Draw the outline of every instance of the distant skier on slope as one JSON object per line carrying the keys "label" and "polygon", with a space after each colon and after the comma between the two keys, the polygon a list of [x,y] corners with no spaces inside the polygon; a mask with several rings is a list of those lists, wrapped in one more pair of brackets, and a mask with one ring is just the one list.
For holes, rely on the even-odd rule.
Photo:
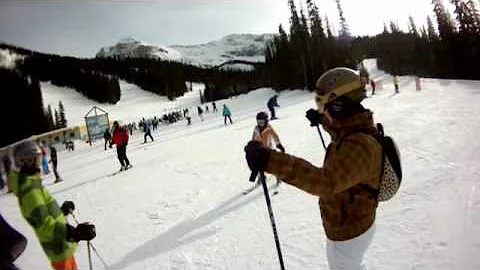
{"label": "distant skier on slope", "polygon": [[271,116],[271,120],[277,119],[275,112],[275,107],[280,107],[277,100],[278,96],[279,95],[275,95],[269,99],[267,103],[267,106],[270,112]]}
{"label": "distant skier on slope", "polygon": [[[256,120],[257,124],[254,128],[253,134],[252,136],[252,140],[260,142],[262,146],[269,148],[277,147],[281,152],[285,152],[284,148],[280,141],[279,137],[277,134],[268,122],[269,117],[267,113],[262,111],[256,115]],[[259,176],[255,184],[257,187],[262,184]],[[277,176],[276,186],[280,185],[281,181]]]}
{"label": "distant skier on slope", "polygon": [[232,114],[230,110],[225,103],[224,105],[223,103],[223,109],[222,114],[224,117],[224,124],[226,127],[227,123],[227,117],[229,120],[231,125],[232,124],[233,124],[231,117],[231,113]]}
{"label": "distant skier on slope", "polygon": [[113,126],[113,131],[112,142],[110,146],[115,143],[117,150],[117,156],[119,161],[121,165],[120,171],[123,171],[128,169],[132,167],[126,155],[126,151],[128,143],[129,137],[128,132],[122,127],[121,127],[117,121],[114,121]]}
{"label": "distant skier on slope", "polygon": [[149,123],[145,121],[144,123],[143,121],[143,130],[145,134],[144,135],[144,143],[147,143],[147,137],[149,137],[153,143],[154,140],[151,134],[151,129]]}
{"label": "distant skier on slope", "polygon": [[106,152],[107,148],[107,144],[108,146],[111,142],[112,137],[110,132],[108,128],[106,128],[106,129],[103,136],[104,136],[104,149]]}

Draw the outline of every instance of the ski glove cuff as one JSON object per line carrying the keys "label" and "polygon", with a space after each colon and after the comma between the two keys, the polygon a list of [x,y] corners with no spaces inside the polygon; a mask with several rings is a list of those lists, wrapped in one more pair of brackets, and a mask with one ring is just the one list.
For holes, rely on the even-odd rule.
{"label": "ski glove cuff", "polygon": [[260,142],[251,140],[245,147],[244,150],[245,150],[247,163],[251,171],[265,171],[267,165],[271,154],[271,150],[262,146]]}
{"label": "ski glove cuff", "polygon": [[75,209],[74,203],[71,201],[66,201],[61,205],[61,209],[64,215],[65,216],[66,216],[72,213]]}

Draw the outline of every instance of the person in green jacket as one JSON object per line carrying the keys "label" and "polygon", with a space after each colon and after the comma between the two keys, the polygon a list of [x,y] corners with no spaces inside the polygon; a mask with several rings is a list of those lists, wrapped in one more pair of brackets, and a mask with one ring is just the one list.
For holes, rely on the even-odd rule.
{"label": "person in green jacket", "polygon": [[96,234],[94,225],[87,223],[81,223],[75,228],[67,223],[65,216],[73,212],[74,208],[73,202],[69,201],[64,202],[60,208],[57,202],[42,184],[40,164],[41,160],[41,151],[36,143],[29,141],[24,141],[15,146],[13,150],[13,156],[15,165],[18,171],[11,171],[8,176],[9,185],[18,199],[19,204],[22,215],[25,219],[32,227],[39,241],[53,268],[57,270],[73,270],[78,269],[73,255],[77,247],[77,242],[83,240],[88,241],[94,238]]}
{"label": "person in green jacket", "polygon": [[231,125],[232,124],[233,124],[231,117],[231,113],[230,109],[225,105],[227,104],[223,104],[223,110],[222,114],[224,117],[224,124],[226,127],[227,123],[227,117],[229,120]]}

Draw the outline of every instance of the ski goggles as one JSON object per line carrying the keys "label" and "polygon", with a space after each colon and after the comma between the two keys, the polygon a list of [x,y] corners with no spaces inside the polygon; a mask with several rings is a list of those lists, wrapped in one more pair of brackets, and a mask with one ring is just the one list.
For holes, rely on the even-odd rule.
{"label": "ski goggles", "polygon": [[332,101],[339,97],[348,93],[364,86],[364,84],[359,80],[341,86],[328,92],[328,93],[322,95],[318,94],[316,95],[315,100],[319,113],[324,113],[326,104],[327,104]]}
{"label": "ski goggles", "polygon": [[266,125],[267,121],[267,120],[262,119],[258,119],[257,122],[257,124],[262,126]]}

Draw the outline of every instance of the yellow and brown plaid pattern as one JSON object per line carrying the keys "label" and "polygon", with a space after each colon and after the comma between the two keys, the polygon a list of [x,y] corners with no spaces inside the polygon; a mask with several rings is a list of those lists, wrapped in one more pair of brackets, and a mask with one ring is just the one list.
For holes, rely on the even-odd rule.
{"label": "yellow and brown plaid pattern", "polygon": [[319,196],[320,208],[324,227],[328,238],[335,241],[341,241],[351,239],[365,232],[374,221],[377,202],[367,190],[358,186],[360,184],[366,184],[374,188],[378,188],[380,179],[382,152],[381,147],[374,137],[361,133],[357,133],[344,138],[340,146],[336,145],[342,134],[348,134],[353,130],[370,128],[375,131],[370,113],[359,116],[335,128],[335,135],[327,157],[322,167],[315,166],[303,159],[294,156],[273,151],[267,166],[266,172],[274,174],[288,183],[313,195]]}

